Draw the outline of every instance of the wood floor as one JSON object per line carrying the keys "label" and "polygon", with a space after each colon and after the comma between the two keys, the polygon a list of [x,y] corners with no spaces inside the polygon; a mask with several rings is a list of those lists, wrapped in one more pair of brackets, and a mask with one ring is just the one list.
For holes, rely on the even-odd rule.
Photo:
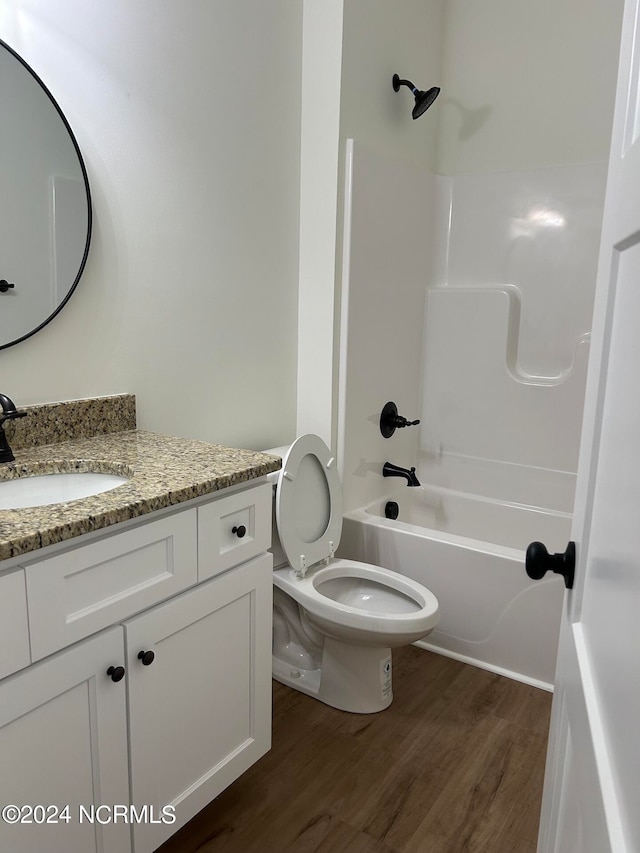
{"label": "wood floor", "polygon": [[316,853],[343,851],[347,853],[535,853],[551,698],[551,694],[414,647],[394,650],[394,702],[387,710],[373,715],[355,715],[337,711],[274,682],[273,749],[163,846],[162,853]]}

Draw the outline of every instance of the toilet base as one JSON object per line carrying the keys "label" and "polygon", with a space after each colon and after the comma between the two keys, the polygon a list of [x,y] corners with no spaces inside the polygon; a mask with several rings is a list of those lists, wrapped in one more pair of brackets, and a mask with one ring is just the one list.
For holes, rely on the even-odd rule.
{"label": "toilet base", "polygon": [[272,675],[275,680],[314,698],[318,698],[318,692],[320,683],[321,669],[309,670],[294,666],[273,655],[272,658]]}
{"label": "toilet base", "polygon": [[294,666],[273,655],[273,678],[290,687],[313,697],[332,707],[348,712],[365,714],[378,712],[388,707],[393,701],[391,648],[356,646],[326,637],[323,646],[321,668],[312,670],[307,670]]}

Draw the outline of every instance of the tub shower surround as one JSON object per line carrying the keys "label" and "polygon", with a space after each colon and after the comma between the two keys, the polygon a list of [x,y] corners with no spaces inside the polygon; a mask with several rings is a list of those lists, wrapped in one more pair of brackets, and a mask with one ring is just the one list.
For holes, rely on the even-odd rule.
{"label": "tub shower surround", "polygon": [[[441,623],[429,638],[430,648],[547,688],[552,684],[563,587],[557,578],[532,583],[524,572],[525,549],[531,540],[546,541],[550,549],[563,552],[569,539],[606,171],[605,163],[559,166],[521,172],[441,176],[419,173],[351,141],[347,150],[340,382],[339,456],[344,484],[346,520],[340,555],[385,566],[413,578],[433,591],[441,605]],[[380,412],[386,400],[394,400],[407,416],[421,418],[420,426],[387,439],[379,433]],[[423,490],[389,482],[380,476],[385,461],[408,468],[415,464]],[[384,518],[384,502],[395,500],[401,507],[397,522]]]}
{"label": "tub shower surround", "polygon": [[437,178],[439,220],[438,255],[427,303],[424,342],[419,472],[429,484],[527,505],[571,512],[585,389],[591,320],[607,165],[596,163],[499,174],[458,175]]}

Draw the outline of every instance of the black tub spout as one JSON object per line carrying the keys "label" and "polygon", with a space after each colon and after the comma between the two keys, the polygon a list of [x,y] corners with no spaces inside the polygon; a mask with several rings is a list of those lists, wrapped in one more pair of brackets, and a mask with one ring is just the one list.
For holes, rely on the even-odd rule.
{"label": "black tub spout", "polygon": [[389,462],[385,462],[382,471],[383,477],[392,477],[396,476],[405,478],[408,486],[413,487],[420,486],[420,483],[415,473],[416,469],[413,467],[406,469],[395,465]]}

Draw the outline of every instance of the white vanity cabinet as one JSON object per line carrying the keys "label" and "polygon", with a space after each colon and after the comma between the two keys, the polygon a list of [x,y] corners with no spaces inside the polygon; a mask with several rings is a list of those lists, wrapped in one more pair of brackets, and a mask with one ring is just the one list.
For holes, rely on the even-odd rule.
{"label": "white vanity cabinet", "polygon": [[[270,543],[271,486],[262,482],[205,499],[161,517],[144,516],[139,524],[94,539],[12,569],[11,588],[26,590],[28,637],[17,637],[23,667],[26,640],[31,640],[31,665],[0,681],[0,805],[52,807],[48,810],[22,814],[33,823],[0,824],[0,850],[128,853],[151,853],[269,749],[271,725],[271,631],[272,557],[266,551]],[[211,517],[224,520],[216,535],[216,554],[209,545]],[[238,528],[238,512],[245,526],[241,536],[225,530],[227,517]],[[55,811],[69,805],[62,817]]]}

